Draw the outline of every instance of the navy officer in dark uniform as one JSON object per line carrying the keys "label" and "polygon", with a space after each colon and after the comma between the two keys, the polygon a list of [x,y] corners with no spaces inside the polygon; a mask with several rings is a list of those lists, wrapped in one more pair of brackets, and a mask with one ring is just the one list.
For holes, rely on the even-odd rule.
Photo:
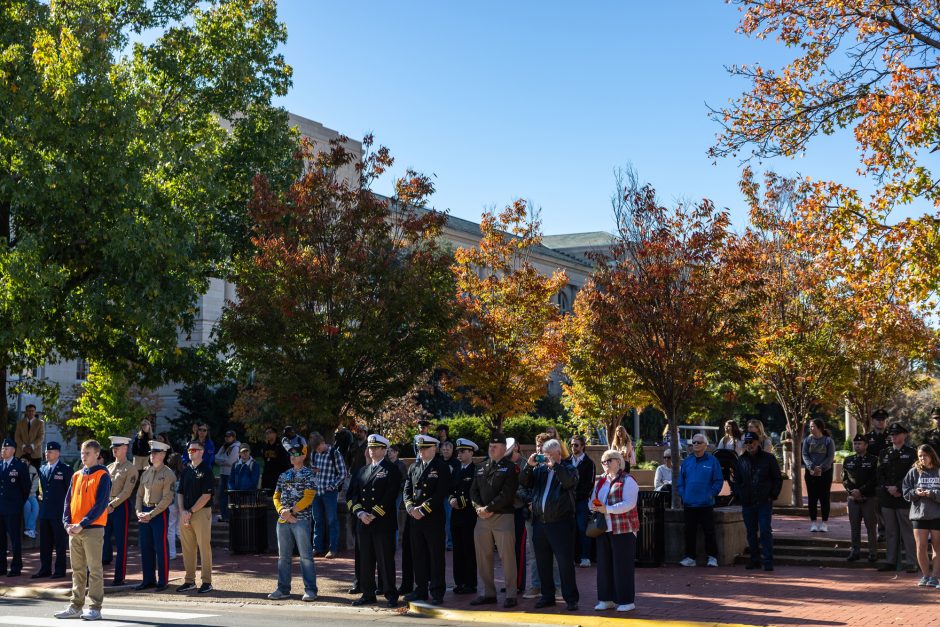
{"label": "navy officer in dark uniform", "polygon": [[405,480],[403,494],[406,511],[410,519],[412,560],[415,580],[415,591],[404,598],[408,601],[427,600],[434,605],[441,605],[446,590],[445,575],[445,520],[443,504],[449,493],[451,477],[450,469],[444,461],[436,456],[438,440],[430,435],[418,435],[415,439],[419,457],[409,470]]}
{"label": "navy officer in dark uniform", "polygon": [[376,602],[376,568],[378,569],[379,589],[385,598],[389,607],[396,607],[398,603],[398,592],[396,587],[395,552],[395,536],[397,528],[397,499],[401,489],[402,477],[396,465],[385,457],[390,442],[382,435],[372,434],[367,438],[367,454],[369,463],[354,474],[347,492],[347,506],[355,517],[359,551],[356,566],[362,596],[354,601],[352,605],[363,605]]}
{"label": "navy officer in dark uniform", "polygon": [[[12,439],[5,438],[0,449],[0,575],[20,576],[22,568],[22,546],[21,537],[24,505],[28,497],[32,483],[26,463],[15,457],[16,445]],[[7,536],[9,536],[11,549],[13,554],[9,572],[7,557],[8,553]]]}
{"label": "navy officer in dark uniform", "polygon": [[[66,495],[70,486],[73,469],[60,460],[61,448],[59,442],[51,441],[46,445],[45,456],[46,463],[39,469],[40,491],[39,512],[38,516],[40,549],[40,566],[38,571],[30,577],[34,579],[44,577],[61,578],[66,577],[67,561],[68,537],[62,521]],[[55,568],[51,568],[53,547],[56,555]]]}
{"label": "navy officer in dark uniform", "polygon": [[458,438],[455,445],[457,464],[452,476],[452,483],[449,500],[452,510],[450,523],[453,542],[453,573],[455,585],[454,594],[475,594],[477,589],[477,578],[474,536],[477,515],[470,496],[470,490],[473,483],[477,468],[472,459],[479,447],[469,439]]}

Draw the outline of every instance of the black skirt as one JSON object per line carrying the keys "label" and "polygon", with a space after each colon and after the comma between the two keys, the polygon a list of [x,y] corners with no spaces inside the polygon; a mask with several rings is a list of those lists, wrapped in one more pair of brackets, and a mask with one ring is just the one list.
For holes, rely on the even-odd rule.
{"label": "black skirt", "polygon": [[911,520],[914,529],[936,530],[940,530],[940,518],[935,519]]}

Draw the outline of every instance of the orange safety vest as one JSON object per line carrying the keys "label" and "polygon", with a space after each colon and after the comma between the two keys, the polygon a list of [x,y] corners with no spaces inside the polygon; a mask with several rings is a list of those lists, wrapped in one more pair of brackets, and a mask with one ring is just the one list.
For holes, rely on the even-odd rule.
{"label": "orange safety vest", "polygon": [[[94,506],[99,484],[103,476],[108,475],[107,469],[101,469],[88,475],[80,471],[76,472],[72,475],[71,486],[71,499],[69,504],[72,524],[77,524],[81,522]],[[91,522],[91,526],[105,526],[107,522],[107,507],[96,520]]]}

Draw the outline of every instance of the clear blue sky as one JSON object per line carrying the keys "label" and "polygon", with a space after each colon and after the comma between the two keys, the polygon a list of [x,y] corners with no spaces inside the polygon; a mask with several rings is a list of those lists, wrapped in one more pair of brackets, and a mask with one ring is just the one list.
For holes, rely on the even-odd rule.
{"label": "clear blue sky", "polygon": [[[729,77],[723,66],[739,63],[777,64],[789,53],[775,41],[753,41],[735,33],[739,11],[719,0],[543,2],[419,2],[279,0],[279,12],[290,33],[283,52],[294,69],[294,88],[278,104],[357,139],[369,131],[396,156],[396,175],[408,167],[437,176],[433,206],[476,222],[482,212],[524,197],[541,207],[545,234],[613,229],[609,200],[615,166],[632,163],[643,180],[654,184],[663,200],[708,198],[730,209],[737,228],[746,223],[746,212],[738,189],[739,163],[727,159],[714,166],[706,154],[719,128],[708,119],[706,105],[721,106],[747,86]],[[758,165],[819,178],[850,179],[857,166],[855,149],[849,137],[816,140],[806,158]],[[388,193],[391,178],[376,189]]]}

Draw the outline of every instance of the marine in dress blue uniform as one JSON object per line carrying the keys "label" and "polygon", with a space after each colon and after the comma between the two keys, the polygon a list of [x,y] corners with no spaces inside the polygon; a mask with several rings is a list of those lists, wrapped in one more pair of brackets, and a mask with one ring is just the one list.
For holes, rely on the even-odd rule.
{"label": "marine in dress blue uniform", "polygon": [[[66,577],[67,561],[68,537],[62,522],[62,516],[65,505],[65,498],[69,488],[73,471],[71,467],[60,460],[61,445],[57,442],[51,440],[46,446],[45,457],[47,462],[39,469],[40,497],[38,518],[40,546],[40,568],[30,577],[35,579],[43,577],[62,578]],[[55,568],[51,568],[53,547],[56,555]]]}
{"label": "marine in dress blue uniform", "polygon": [[[3,440],[0,452],[0,575],[20,576],[22,568],[22,549],[21,536],[24,504],[29,494],[32,483],[26,463],[14,457],[16,445],[12,439],[7,438]],[[9,536],[12,561],[8,572],[8,549],[7,536]]]}

